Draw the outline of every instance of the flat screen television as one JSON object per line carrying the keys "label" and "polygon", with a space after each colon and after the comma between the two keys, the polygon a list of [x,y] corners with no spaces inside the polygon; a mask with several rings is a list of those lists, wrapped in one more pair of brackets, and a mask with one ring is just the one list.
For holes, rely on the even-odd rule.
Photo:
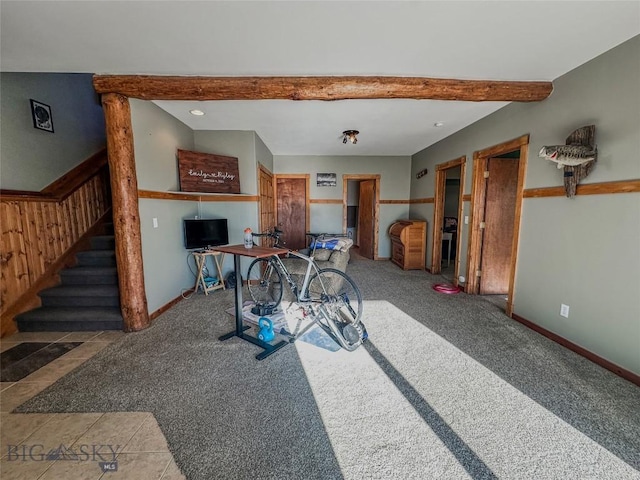
{"label": "flat screen television", "polygon": [[186,249],[198,249],[229,244],[228,233],[228,226],[227,219],[184,219],[184,241]]}

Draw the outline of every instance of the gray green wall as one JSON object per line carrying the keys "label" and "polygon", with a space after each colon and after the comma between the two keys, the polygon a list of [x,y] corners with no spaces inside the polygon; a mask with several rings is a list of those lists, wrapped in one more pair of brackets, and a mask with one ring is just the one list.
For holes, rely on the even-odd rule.
{"label": "gray green wall", "polygon": [[271,172],[273,172],[273,156],[271,152],[259,136],[254,132],[255,150],[255,155],[257,163],[262,165]]}
{"label": "gray green wall", "polygon": [[194,131],[194,147],[196,151],[210,153],[234,157],[238,158],[238,162],[241,193],[256,195],[257,189],[256,141],[255,140],[256,134],[252,131]]}
{"label": "gray green wall", "polygon": [[[264,144],[253,131],[194,131],[194,147],[196,151],[219,154],[238,158],[241,194],[257,195],[258,191],[257,180],[257,157],[268,164],[273,157]],[[231,244],[243,243],[243,230],[248,227],[255,232],[259,232],[258,206],[256,202],[203,202],[201,208],[203,218],[228,218],[229,238]],[[225,273],[233,270],[233,260],[231,256],[227,255],[224,262]],[[244,278],[251,259],[248,257],[241,257],[241,264]]]}
{"label": "gray green wall", "polygon": [[[180,295],[182,290],[193,286],[195,279],[187,265],[188,256],[184,246],[182,224],[182,218],[192,217],[197,214],[197,202],[164,200],[140,198],[139,205],[145,285],[149,312],[153,312]],[[160,191],[179,191],[176,154],[177,149],[193,149],[193,135],[191,129],[168,114],[151,102],[133,99],[130,100],[138,185],[140,189]],[[158,228],[153,228],[153,218],[157,218]]]}
{"label": "gray green wall", "polygon": [[[131,106],[138,185],[139,189],[163,192],[180,191],[176,152],[178,148],[238,157],[239,161],[241,192],[255,195],[257,191],[256,180],[257,160],[269,167],[273,167],[273,157],[262,141],[254,132],[238,131],[194,131],[151,102],[131,99]],[[244,228],[249,227],[258,231],[257,202],[216,202],[182,201],[140,198],[139,203],[145,283],[149,312],[157,310],[194,285],[195,281],[195,268],[193,258],[184,247],[183,234],[183,219],[198,216],[202,218],[228,218],[230,244],[242,243]],[[223,275],[233,270],[233,260],[231,256],[226,256],[223,267]],[[250,259],[242,258],[242,265],[245,276]],[[153,218],[158,219],[158,228],[153,228]],[[213,265],[209,260],[208,269],[213,272]]]}
{"label": "gray green wall", "polygon": [[[380,174],[380,200],[409,200],[411,160],[409,156],[276,156],[274,158],[274,166],[276,174],[293,173],[310,173],[310,199],[331,199],[343,201],[343,174]],[[342,232],[343,208],[341,204],[323,204],[315,203],[310,206],[310,227],[312,231],[333,232]],[[379,214],[379,233],[378,256],[384,258],[391,257],[391,246],[387,231],[390,226],[396,219],[407,218],[409,211],[408,202],[403,204],[381,204]],[[316,181],[316,173],[336,173],[337,181],[336,187],[318,187]]]}
{"label": "gray green wall", "polygon": [[[512,104],[411,157],[340,157],[273,156],[255,132],[194,132],[150,102],[131,100],[139,188],[160,191],[179,191],[175,152],[178,147],[239,157],[242,193],[257,194],[257,162],[275,173],[311,173],[311,199],[342,199],[342,174],[381,174],[381,200],[408,200],[434,196],[434,166],[465,154],[468,160],[464,191],[470,193],[472,152],[527,134],[531,136],[525,188],[560,186],[563,180],[555,165],[536,157],[541,146],[561,143],[574,128],[595,123],[600,157],[594,171],[583,183],[640,179],[640,37],[636,37],[556,80],[551,98],[534,104]],[[514,312],[627,369],[640,372],[640,193],[524,199],[514,300]],[[91,84],[91,74],[0,73],[0,175],[0,188],[39,191],[105,145],[103,112]],[[182,219],[196,215],[230,218],[230,243],[239,243],[245,226],[257,229],[257,205],[252,202],[199,202],[140,199],[146,287],[150,312],[159,308],[193,285],[182,240]],[[380,209],[380,257],[390,257],[387,228],[396,218],[422,218],[428,221],[431,239],[433,211],[431,204],[382,205]],[[342,206],[312,204],[311,225],[312,230],[342,230]],[[51,105],[55,134],[33,129],[29,98]],[[337,187],[316,187],[314,174],[318,172],[337,172]],[[463,223],[461,273],[465,271],[468,229]],[[559,316],[560,302],[571,306],[568,320]],[[428,167],[430,174],[415,180],[415,172]],[[225,270],[231,270],[231,258],[226,259]],[[153,228],[152,218],[158,218],[158,229]],[[469,215],[469,202],[465,202],[465,215]]]}
{"label": "gray green wall", "polygon": [[[640,193],[574,197],[525,198],[523,206],[514,298],[515,313],[635,373],[640,372]],[[580,126],[595,124],[599,154],[597,166],[584,183],[640,179],[640,37],[636,37],[557,79],[551,96],[546,101],[530,104],[512,104],[413,156],[411,179],[411,198],[433,197],[435,165],[466,155],[467,165],[465,192],[470,194],[473,152],[526,134],[530,135],[529,158],[524,188],[562,186],[562,172],[552,163],[538,157],[537,153],[543,145],[563,144],[569,134]],[[433,213],[432,205],[412,205],[411,214],[431,221]],[[468,228],[464,226],[462,261],[466,261]],[[570,306],[570,318],[559,316],[561,302]],[[429,168],[429,174],[416,181],[413,174],[424,168]],[[469,215],[469,202],[465,202],[465,215]]]}
{"label": "gray green wall", "polygon": [[[92,74],[13,73],[0,73],[0,188],[33,191],[39,191],[88,158],[106,145],[104,117],[101,106],[92,86]],[[34,128],[31,113],[30,98],[51,106],[54,133]]]}

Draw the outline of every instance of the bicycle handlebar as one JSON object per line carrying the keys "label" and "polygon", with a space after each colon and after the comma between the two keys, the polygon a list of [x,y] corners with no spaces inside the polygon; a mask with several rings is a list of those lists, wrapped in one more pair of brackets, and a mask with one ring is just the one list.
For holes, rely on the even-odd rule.
{"label": "bicycle handlebar", "polygon": [[284,232],[280,230],[276,227],[271,228],[273,229],[263,233],[252,233],[253,237],[271,238],[275,240],[274,245],[276,247],[280,247],[286,243],[280,239],[281,236]]}

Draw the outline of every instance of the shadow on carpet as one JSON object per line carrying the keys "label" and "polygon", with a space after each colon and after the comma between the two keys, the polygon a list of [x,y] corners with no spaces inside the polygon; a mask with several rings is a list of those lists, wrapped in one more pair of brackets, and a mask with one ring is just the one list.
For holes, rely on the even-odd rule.
{"label": "shadow on carpet", "polygon": [[77,369],[19,408],[23,412],[85,412],[146,411],[153,412],[183,473],[190,479],[233,478],[342,478],[311,391],[294,346],[289,346],[262,362],[254,358],[261,350],[247,342],[235,338],[221,343],[217,338],[232,328],[233,322],[219,305],[233,301],[230,293],[184,301],[158,318],[149,329],[131,334],[111,345]]}
{"label": "shadow on carpet", "polygon": [[354,352],[332,351],[304,342],[296,342],[261,362],[254,360],[260,349],[237,338],[220,343],[217,337],[233,328],[233,321],[223,310],[233,304],[232,290],[183,301],[158,318],[150,329],[126,336],[22,406],[20,412],[150,411],[155,415],[178,465],[189,479],[234,478],[529,478],[640,478],[637,468],[640,437],[639,388],[514,322],[481,298],[464,295],[438,295],[429,286],[440,279],[422,272],[404,272],[389,263],[358,261],[348,268],[364,294],[364,319],[372,342]]}

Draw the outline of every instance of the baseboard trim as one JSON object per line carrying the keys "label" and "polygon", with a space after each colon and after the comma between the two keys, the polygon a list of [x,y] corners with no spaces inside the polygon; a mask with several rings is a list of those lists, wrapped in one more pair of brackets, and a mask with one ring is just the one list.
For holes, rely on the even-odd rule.
{"label": "baseboard trim", "polygon": [[[183,297],[183,294],[181,294],[149,315],[150,321],[152,321],[178,303],[189,297]],[[191,288],[188,292],[193,292]]]}
{"label": "baseboard trim", "polygon": [[514,313],[511,317],[515,320],[542,335],[582,356],[608,370],[640,387],[640,375],[625,369],[570,341]]}

